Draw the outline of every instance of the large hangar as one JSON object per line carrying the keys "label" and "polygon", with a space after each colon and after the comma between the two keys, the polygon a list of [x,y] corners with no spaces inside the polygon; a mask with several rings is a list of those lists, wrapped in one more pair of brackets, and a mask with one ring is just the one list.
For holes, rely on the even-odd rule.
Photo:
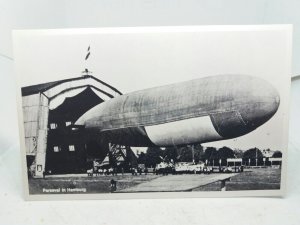
{"label": "large hangar", "polygon": [[[117,157],[121,153],[125,156],[126,152],[121,151],[125,148],[120,148],[120,152],[116,152],[116,148],[110,150],[110,145],[101,145],[101,140],[98,141],[94,139],[91,141],[83,129],[74,125],[75,121],[87,111],[97,105],[116,96],[123,95],[120,91],[106,83],[90,75],[84,75],[84,76],[41,84],[24,87],[22,89],[22,104],[23,110],[27,166],[30,173],[35,177],[42,177],[46,174],[82,173],[92,166],[94,160],[102,161],[106,157],[108,150],[111,160],[114,153]],[[127,147],[126,150],[128,155],[133,156],[131,149]]]}

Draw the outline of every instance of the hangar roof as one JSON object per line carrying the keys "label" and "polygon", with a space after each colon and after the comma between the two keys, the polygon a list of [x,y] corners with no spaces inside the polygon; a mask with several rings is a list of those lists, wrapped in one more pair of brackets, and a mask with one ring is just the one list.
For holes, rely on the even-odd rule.
{"label": "hangar roof", "polygon": [[22,96],[26,96],[36,94],[42,92],[44,92],[52,88],[64,83],[80,80],[84,80],[85,79],[90,78],[99,83],[111,89],[121,95],[123,94],[120,91],[106,83],[93,76],[89,75],[84,75],[84,76],[73,78],[56,81],[39,84],[30,86],[23,87],[21,88],[22,94]]}

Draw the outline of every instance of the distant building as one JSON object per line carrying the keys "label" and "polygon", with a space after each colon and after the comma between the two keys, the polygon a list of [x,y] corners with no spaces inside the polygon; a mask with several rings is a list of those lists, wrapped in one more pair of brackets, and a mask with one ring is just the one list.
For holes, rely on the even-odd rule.
{"label": "distant building", "polygon": [[262,153],[265,158],[269,158],[272,157],[275,151],[273,151],[269,149],[264,149],[260,151],[262,152]]}

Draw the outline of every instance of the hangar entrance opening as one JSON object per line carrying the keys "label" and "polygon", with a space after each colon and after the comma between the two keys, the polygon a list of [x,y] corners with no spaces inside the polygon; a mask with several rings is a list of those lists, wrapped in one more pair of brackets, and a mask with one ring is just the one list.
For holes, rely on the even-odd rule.
{"label": "hangar entrance opening", "polygon": [[92,141],[88,141],[86,145],[86,160],[88,169],[93,168],[94,166],[94,161],[102,162],[105,158],[109,150],[108,148],[108,144],[106,145],[102,144],[101,146],[98,141],[94,140],[90,140]]}
{"label": "hangar entrance opening", "polygon": [[49,110],[48,129],[48,137],[46,157],[46,173],[52,173],[56,174],[65,173],[81,173],[86,172],[87,166],[87,160],[98,155],[101,155],[100,146],[94,143],[85,144],[85,136],[81,129],[74,129],[72,126],[80,116],[90,109],[103,101],[89,86],[79,94],[72,97],[65,98],[62,104],[53,110]]}

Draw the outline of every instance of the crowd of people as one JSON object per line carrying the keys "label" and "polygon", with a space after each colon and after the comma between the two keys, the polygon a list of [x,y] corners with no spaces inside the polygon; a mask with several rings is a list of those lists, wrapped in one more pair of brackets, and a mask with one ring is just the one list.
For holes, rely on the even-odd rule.
{"label": "crowd of people", "polygon": [[[127,171],[122,167],[120,168],[113,167],[109,168],[94,168],[87,170],[88,177],[89,176],[93,176],[93,175],[97,176],[104,175],[102,176],[106,176],[110,175],[115,176],[119,174],[125,175],[123,174],[126,172],[128,172],[128,169]],[[137,167],[132,167],[129,169],[129,173],[136,176],[136,175],[140,175],[145,174],[146,176],[149,172],[147,167],[143,168],[139,166]]]}

